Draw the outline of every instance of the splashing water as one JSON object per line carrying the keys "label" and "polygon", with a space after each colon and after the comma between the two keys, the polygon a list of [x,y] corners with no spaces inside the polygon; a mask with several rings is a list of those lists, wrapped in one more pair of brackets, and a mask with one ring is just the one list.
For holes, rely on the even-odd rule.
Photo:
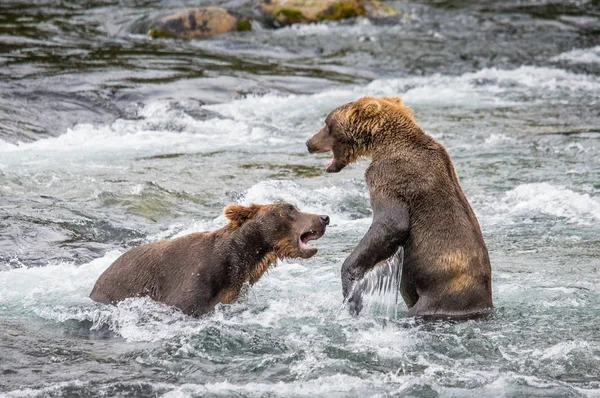
{"label": "splashing water", "polygon": [[355,283],[349,296],[360,295],[362,300],[362,311],[366,314],[370,314],[395,318],[398,316],[398,303],[401,273],[403,262],[403,248],[400,248],[393,256],[376,264],[374,268],[367,272],[363,278]]}

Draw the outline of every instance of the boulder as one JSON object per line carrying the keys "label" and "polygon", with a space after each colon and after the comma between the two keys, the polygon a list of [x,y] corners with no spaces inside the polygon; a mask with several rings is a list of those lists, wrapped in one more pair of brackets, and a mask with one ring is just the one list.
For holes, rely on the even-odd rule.
{"label": "boulder", "polygon": [[399,12],[392,7],[383,3],[379,0],[257,0],[256,3],[261,10],[275,20],[278,24],[283,26],[300,23],[310,23],[328,20],[339,20],[361,16],[378,17],[399,15]]}
{"label": "boulder", "polygon": [[289,25],[299,23],[307,23],[316,22],[324,20],[336,20],[364,15],[365,11],[362,0],[258,0],[257,5],[264,13],[272,17],[281,25]]}
{"label": "boulder", "polygon": [[155,21],[151,26],[148,32],[149,36],[156,38],[173,38],[186,39],[203,38],[234,31],[246,31],[251,29],[251,25],[249,21],[245,19],[239,19],[232,15],[226,9],[216,7],[201,8],[189,9],[166,16]]}

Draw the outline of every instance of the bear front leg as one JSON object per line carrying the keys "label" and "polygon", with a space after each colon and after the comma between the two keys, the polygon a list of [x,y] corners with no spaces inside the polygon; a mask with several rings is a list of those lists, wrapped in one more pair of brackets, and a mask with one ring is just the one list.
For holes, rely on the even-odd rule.
{"label": "bear front leg", "polygon": [[362,308],[362,292],[351,291],[355,282],[363,278],[366,272],[373,268],[377,263],[394,255],[400,246],[404,244],[408,238],[409,218],[408,206],[403,202],[396,200],[384,200],[371,198],[373,213],[373,223],[358,245],[344,262],[341,272],[343,295],[352,313],[358,314]]}

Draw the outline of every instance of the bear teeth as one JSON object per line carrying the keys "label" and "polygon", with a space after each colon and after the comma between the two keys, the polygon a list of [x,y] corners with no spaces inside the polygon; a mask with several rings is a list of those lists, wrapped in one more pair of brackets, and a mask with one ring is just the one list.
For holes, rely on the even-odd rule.
{"label": "bear teeth", "polygon": [[312,240],[317,236],[316,231],[312,230],[310,230],[302,234],[300,238],[303,244],[307,244],[308,241]]}

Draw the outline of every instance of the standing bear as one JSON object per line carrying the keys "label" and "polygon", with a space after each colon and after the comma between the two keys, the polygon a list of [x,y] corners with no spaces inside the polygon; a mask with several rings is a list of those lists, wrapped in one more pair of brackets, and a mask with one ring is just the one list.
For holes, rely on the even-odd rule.
{"label": "standing bear", "polygon": [[107,304],[114,304],[127,298],[146,296],[158,301],[174,306],[189,315],[197,316],[207,313],[218,303],[230,303],[236,300],[244,284],[257,282],[273,263],[282,258],[311,258],[318,250],[309,246],[308,241],[321,238],[329,222],[329,216],[304,213],[289,203],[277,203],[266,205],[253,204],[249,206],[227,205],[224,212],[230,223],[215,231],[189,234],[178,238],[150,243],[135,248],[123,254],[102,273],[89,296],[95,301]]}
{"label": "standing bear", "polygon": [[445,148],[428,135],[416,124],[412,111],[404,105],[400,97],[365,97],[341,106],[331,112],[325,120],[325,126],[306,143],[310,153],[333,152],[333,156],[326,166],[326,172],[337,172],[362,157],[370,158],[371,162],[365,173],[373,214],[372,224],[358,245],[344,262],[341,271],[343,294],[352,312],[359,313],[361,308],[361,292],[353,292],[353,285],[379,262],[393,256],[401,246],[404,250],[404,260],[401,277],[400,292],[409,309],[408,316],[447,317],[468,317],[489,312],[492,308],[491,268],[487,249],[476,217],[461,188],[452,162]]}

